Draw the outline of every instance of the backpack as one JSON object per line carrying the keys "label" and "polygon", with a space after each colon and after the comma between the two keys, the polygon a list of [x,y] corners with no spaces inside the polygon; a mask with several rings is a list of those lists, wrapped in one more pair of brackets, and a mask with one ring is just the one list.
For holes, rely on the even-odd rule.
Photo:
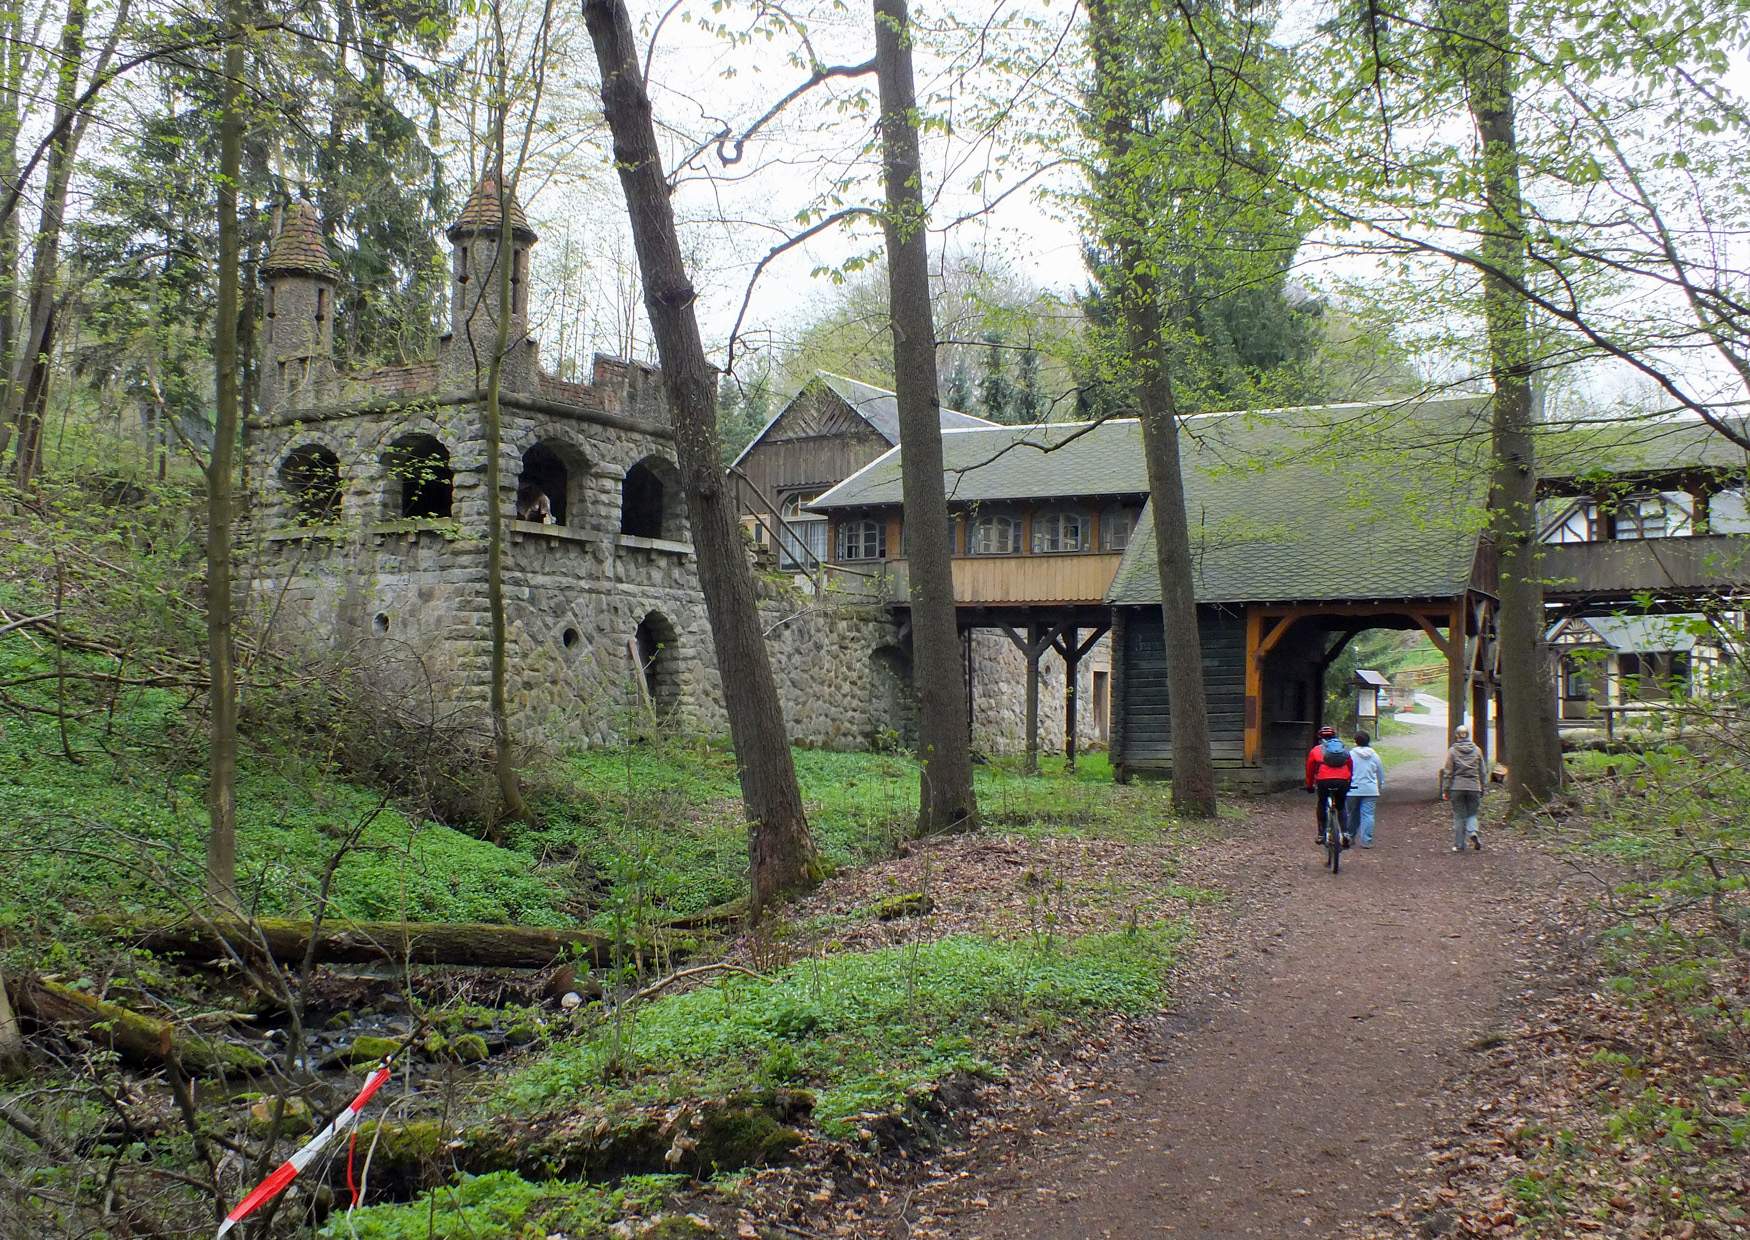
{"label": "backpack", "polygon": [[1322,761],[1324,765],[1334,768],[1352,765],[1350,756],[1346,747],[1340,738],[1336,737],[1326,738],[1322,743]]}

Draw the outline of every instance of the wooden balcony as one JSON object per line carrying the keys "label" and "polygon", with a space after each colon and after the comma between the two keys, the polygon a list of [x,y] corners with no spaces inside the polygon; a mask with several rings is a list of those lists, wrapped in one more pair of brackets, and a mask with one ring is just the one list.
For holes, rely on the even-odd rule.
{"label": "wooden balcony", "polygon": [[[1103,599],[1123,558],[1120,552],[1049,555],[956,557],[952,563],[955,603],[962,606],[1066,604],[1099,604]],[[901,559],[886,561],[887,601],[903,605],[909,601],[909,561]]]}
{"label": "wooden balcony", "polygon": [[1543,545],[1540,566],[1546,585],[1546,596],[1553,601],[1624,600],[1638,594],[1687,597],[1743,592],[1750,583],[1750,535],[1727,534],[1640,540],[1629,540]]}

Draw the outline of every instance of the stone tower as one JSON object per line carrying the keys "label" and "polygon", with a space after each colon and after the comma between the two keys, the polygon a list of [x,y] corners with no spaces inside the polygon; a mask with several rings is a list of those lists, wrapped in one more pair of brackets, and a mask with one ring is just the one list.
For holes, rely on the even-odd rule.
{"label": "stone tower", "polygon": [[[446,233],[452,245],[451,332],[445,346],[445,370],[450,377],[468,387],[483,383],[496,340],[501,304],[501,274],[498,251],[501,237],[500,190],[496,177],[485,176]],[[528,334],[529,254],[537,237],[514,196],[509,201],[512,245],[508,348],[502,373],[505,390],[533,391],[536,380],[535,348]]]}
{"label": "stone tower", "polygon": [[333,375],[332,348],[334,297],[341,271],[327,249],[315,209],[308,201],[296,200],[287,207],[280,230],[273,240],[261,269],[267,287],[261,401],[265,411],[286,404],[297,393],[330,379]]}

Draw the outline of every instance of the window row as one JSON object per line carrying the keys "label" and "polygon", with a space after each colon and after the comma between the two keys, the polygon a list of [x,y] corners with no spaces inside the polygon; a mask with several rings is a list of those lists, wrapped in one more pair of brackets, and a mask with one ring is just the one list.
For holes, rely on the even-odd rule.
{"label": "window row", "polygon": [[[949,516],[948,539],[951,554],[974,556],[1011,556],[1025,553],[1028,530],[1021,515],[1010,513],[986,513],[967,518],[963,548],[960,541],[960,518]],[[1078,553],[1094,551],[1096,522],[1091,512],[1074,509],[1053,509],[1034,514],[1031,521],[1031,553],[1037,555]],[[839,523],[835,555],[840,562],[887,559],[886,521],[878,518],[860,518]],[[1137,522],[1138,509],[1115,508],[1102,511],[1098,517],[1098,549],[1103,552],[1121,552],[1127,547]]]}
{"label": "window row", "polygon": [[[411,434],[393,441],[380,457],[385,483],[384,516],[391,519],[444,520],[455,516],[455,473],[447,447],[431,434]],[[515,516],[518,520],[564,527],[585,508],[583,486],[589,472],[586,461],[570,447],[541,442],[525,452],[516,491]],[[672,464],[658,455],[639,460],[626,472],[621,489],[620,534],[638,537],[680,539],[678,474]],[[342,468],[337,454],[322,445],[306,444],[291,451],[280,465],[279,480],[299,525],[326,525],[340,520],[342,509]]]}

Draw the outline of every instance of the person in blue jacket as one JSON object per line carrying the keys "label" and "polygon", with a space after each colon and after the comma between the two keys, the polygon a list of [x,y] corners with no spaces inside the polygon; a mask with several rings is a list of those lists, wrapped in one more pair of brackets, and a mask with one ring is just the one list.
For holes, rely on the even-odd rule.
{"label": "person in blue jacket", "polygon": [[1371,848],[1373,843],[1377,802],[1383,790],[1383,763],[1377,752],[1372,748],[1370,735],[1364,731],[1355,733],[1355,745],[1350,751],[1352,762],[1351,782],[1346,804],[1347,832],[1361,848]]}

